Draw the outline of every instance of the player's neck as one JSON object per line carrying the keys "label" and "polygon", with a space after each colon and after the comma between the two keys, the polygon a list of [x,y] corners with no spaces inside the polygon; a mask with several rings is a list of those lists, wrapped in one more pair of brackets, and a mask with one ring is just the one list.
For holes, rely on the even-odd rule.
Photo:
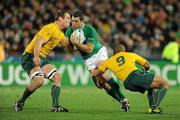
{"label": "player's neck", "polygon": [[57,25],[60,30],[64,29],[66,27],[63,27],[63,24],[59,23],[61,22],[55,21],[56,26]]}

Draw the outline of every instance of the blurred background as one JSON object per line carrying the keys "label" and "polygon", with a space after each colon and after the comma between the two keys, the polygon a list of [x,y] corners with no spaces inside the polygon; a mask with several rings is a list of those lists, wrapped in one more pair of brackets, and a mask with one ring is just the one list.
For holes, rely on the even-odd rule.
{"label": "blurred background", "polygon": [[[71,13],[76,9],[83,11],[86,16],[85,17],[86,22],[91,24],[97,29],[98,33],[102,36],[103,40],[102,43],[107,47],[110,57],[113,53],[114,46],[122,42],[126,47],[128,51],[137,53],[141,55],[149,60],[158,60],[160,63],[162,59],[161,55],[164,48],[168,43],[177,39],[180,39],[180,4],[179,0],[89,0],[91,1],[83,0],[1,0],[0,3],[0,63],[20,62],[20,57],[24,50],[28,44],[32,39],[34,34],[44,25],[50,22],[53,22],[54,16],[58,8],[59,9],[63,9],[68,11]],[[70,60],[75,61],[82,60],[78,53],[71,54],[66,52],[60,45],[50,55],[50,59],[57,61]],[[177,72],[177,68],[175,68],[175,72]],[[177,75],[176,78],[177,81]]]}
{"label": "blurred background", "polygon": [[[147,58],[154,59],[160,59],[162,51],[165,45],[169,42],[174,40],[174,34],[180,31],[180,2],[177,0],[93,0],[89,1],[83,0],[30,0],[1,0],[0,9],[0,42],[1,46],[4,45],[4,48],[6,60],[14,58],[19,57],[27,45],[33,37],[33,36],[43,25],[53,21],[57,9],[65,9],[71,13],[77,8],[83,11],[86,16],[86,21],[94,26],[103,38],[105,46],[108,48],[110,55],[112,54],[112,50],[115,45],[119,43],[124,43],[129,51],[135,52]],[[61,57],[65,54],[64,50],[59,47],[54,52],[59,54],[51,54],[51,57]],[[67,56],[68,59],[71,56]]]}

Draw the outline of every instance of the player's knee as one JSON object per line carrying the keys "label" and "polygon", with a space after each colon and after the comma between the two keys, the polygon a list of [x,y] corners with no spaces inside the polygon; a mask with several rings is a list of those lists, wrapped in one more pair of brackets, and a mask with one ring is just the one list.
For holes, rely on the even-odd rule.
{"label": "player's knee", "polygon": [[38,87],[42,86],[44,82],[44,78],[39,79],[37,80],[36,84]]}
{"label": "player's knee", "polygon": [[61,78],[59,73],[58,73],[54,74],[54,75],[52,79],[53,80],[53,84],[57,85],[57,86],[61,85]]}
{"label": "player's knee", "polygon": [[165,78],[160,78],[158,84],[159,82],[159,87],[163,86],[164,88],[168,89],[169,88],[169,84],[168,80],[164,79]]}
{"label": "player's knee", "polygon": [[169,84],[168,80],[164,79],[163,80],[163,87],[167,89],[169,88]]}

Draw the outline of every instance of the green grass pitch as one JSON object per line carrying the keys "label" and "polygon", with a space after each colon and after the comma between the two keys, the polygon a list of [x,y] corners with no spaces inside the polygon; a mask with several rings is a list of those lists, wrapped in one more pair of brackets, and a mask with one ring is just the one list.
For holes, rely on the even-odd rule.
{"label": "green grass pitch", "polygon": [[49,111],[51,104],[50,87],[44,86],[37,91],[28,99],[24,108],[24,111],[20,112],[15,112],[13,108],[13,104],[22,93],[25,87],[19,87],[0,87],[0,120],[180,120],[180,87],[172,87],[170,88],[166,97],[161,105],[163,107],[164,115],[152,115],[147,113],[148,106],[147,103],[147,99],[146,94],[134,93],[135,92],[124,91],[130,102],[131,108],[130,113],[125,113],[121,112],[119,103],[112,99],[111,97],[107,96],[105,92],[94,87],[63,87],[61,90],[61,94],[60,103],[65,107],[69,108],[70,113],[53,113]]}

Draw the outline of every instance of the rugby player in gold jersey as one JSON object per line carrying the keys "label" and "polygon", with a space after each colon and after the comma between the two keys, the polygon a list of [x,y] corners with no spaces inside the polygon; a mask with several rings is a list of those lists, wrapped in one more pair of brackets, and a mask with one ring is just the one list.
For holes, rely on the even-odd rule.
{"label": "rugby player in gold jersey", "polygon": [[30,95],[40,87],[41,87],[44,82],[45,78],[46,78],[52,81],[52,87],[51,91],[52,99],[52,104],[51,111],[54,112],[67,112],[69,111],[65,108],[59,105],[59,99],[61,84],[61,79],[60,75],[54,66],[48,63],[48,61],[45,57],[59,44],[65,48],[70,49],[68,40],[66,40],[64,33],[61,31],[65,28],[69,27],[70,23],[70,14],[64,11],[58,9],[57,14],[57,15],[54,22],[43,26],[39,31],[34,37],[25,50],[22,56],[22,60],[21,62],[22,68],[26,71],[28,75],[32,80],[32,82],[28,85],[27,86],[21,98],[14,104],[15,111],[22,111],[26,100]]}

